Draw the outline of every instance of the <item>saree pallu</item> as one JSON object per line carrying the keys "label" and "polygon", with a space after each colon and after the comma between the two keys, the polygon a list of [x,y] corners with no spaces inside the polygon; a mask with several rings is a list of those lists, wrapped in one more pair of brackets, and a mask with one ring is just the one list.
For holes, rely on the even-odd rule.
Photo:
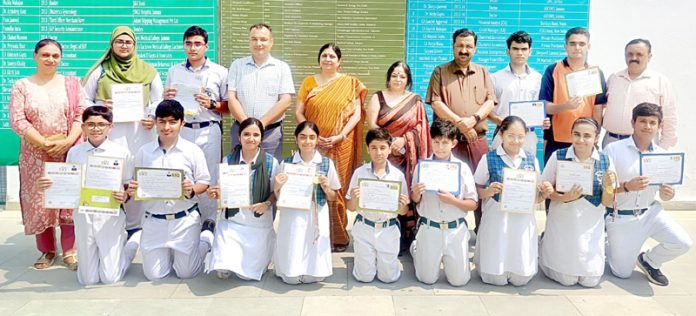
{"label": "saree pallu", "polygon": [[361,118],[353,130],[346,135],[346,139],[340,142],[330,149],[321,153],[332,159],[335,164],[341,184],[341,188],[336,201],[329,202],[331,235],[331,241],[333,245],[348,245],[349,237],[346,229],[347,220],[345,196],[349,185],[352,172],[362,163],[362,146],[364,119],[364,111],[363,107],[367,92],[367,88],[357,79],[351,76],[344,75],[319,86],[311,75],[303,81],[298,93],[298,99],[304,100],[304,112],[306,119],[315,123],[319,128],[321,137],[329,137],[339,134],[355,111],[361,111]]}

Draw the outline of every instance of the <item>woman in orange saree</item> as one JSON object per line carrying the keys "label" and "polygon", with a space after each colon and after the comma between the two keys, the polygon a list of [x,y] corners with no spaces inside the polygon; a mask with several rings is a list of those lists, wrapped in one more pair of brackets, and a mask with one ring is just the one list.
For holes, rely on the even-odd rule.
{"label": "woman in orange saree", "polygon": [[[427,116],[423,103],[419,95],[410,91],[412,80],[410,68],[405,62],[397,61],[390,66],[387,72],[387,89],[374,94],[368,106],[367,117],[368,128],[385,127],[391,134],[393,139],[389,161],[403,172],[409,187],[419,159],[425,159],[431,155],[429,130]],[[411,206],[406,215],[400,215],[402,241],[401,246],[402,251],[408,248],[415,235],[416,221],[415,206]]]}
{"label": "woman in orange saree", "polygon": [[367,92],[366,87],[356,78],[339,72],[341,60],[341,49],[332,43],[327,43],[319,49],[318,61],[321,68],[321,73],[305,78],[297,94],[297,102],[296,117],[298,123],[308,120],[314,122],[319,128],[320,132],[318,146],[321,153],[332,159],[336,167],[341,183],[341,188],[336,202],[329,202],[331,234],[332,249],[336,252],[341,252],[345,250],[349,242],[349,237],[346,229],[347,223],[346,205],[344,197],[348,189],[350,179],[353,171],[362,161],[363,106]]}

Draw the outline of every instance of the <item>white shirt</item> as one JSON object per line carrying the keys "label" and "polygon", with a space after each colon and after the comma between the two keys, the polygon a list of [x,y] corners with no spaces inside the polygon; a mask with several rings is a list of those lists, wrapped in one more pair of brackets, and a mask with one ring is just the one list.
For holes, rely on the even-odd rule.
{"label": "white shirt", "polygon": [[[91,74],[83,89],[84,93],[84,97],[89,106],[96,105],[102,105],[104,100],[96,100],[97,92],[100,78],[103,72],[102,66],[100,64]],[[163,99],[163,87],[160,75],[157,73],[150,85],[150,103],[146,106],[145,113],[146,116],[154,116],[155,110],[157,106]]]}
{"label": "white shirt", "polygon": [[[555,151],[550,157],[545,166],[542,176],[542,181],[547,181],[554,185],[555,185],[556,181],[557,167],[557,155]],[[591,163],[593,164],[600,159],[600,155],[597,149],[593,149],[593,150],[589,158],[584,161],[582,161],[575,155],[573,146],[570,146],[565,156],[571,158],[573,162]],[[611,157],[609,157],[609,164],[608,171],[616,172],[614,165],[611,160]],[[595,174],[595,176],[599,177],[600,181],[604,174]]]}
{"label": "white shirt", "polygon": [[[171,66],[168,71],[165,84],[165,88],[170,88],[175,84],[180,84],[204,87],[209,96],[214,100],[219,101],[227,99],[227,78],[228,72],[226,68],[213,62],[208,58],[200,68],[196,69],[192,68],[188,61]],[[196,106],[201,110],[194,115],[184,117],[187,123],[215,121],[222,121],[222,116],[216,111],[202,108],[197,103]]]}
{"label": "white shirt", "polygon": [[509,103],[519,101],[529,101],[538,100],[542,75],[527,65],[525,65],[526,72],[523,74],[518,74],[514,73],[509,65],[492,74],[491,78],[495,91],[498,102],[492,111],[502,118],[509,116]]}
{"label": "white shirt", "polygon": [[[482,186],[486,186],[490,178],[489,168],[488,167],[487,156],[484,154],[481,159],[474,174],[474,179],[476,184]],[[523,159],[528,157],[522,148],[520,150],[517,156],[513,159],[506,153],[502,145],[496,149],[496,154],[501,157],[501,158],[506,165],[512,168],[517,169],[521,166]],[[535,170],[540,171],[538,161],[534,156],[534,164]]]}
{"label": "white shirt", "polygon": [[[436,192],[429,192],[427,191],[422,194],[420,202],[417,205],[418,214],[431,220],[438,222],[445,221],[450,222],[466,216],[466,212],[451,204],[441,202]],[[449,162],[456,162],[460,163],[460,193],[455,197],[462,200],[467,199],[477,201],[478,199],[473,176],[469,166],[465,163],[451,154]],[[419,175],[419,171],[416,167],[412,181],[412,188],[418,183]],[[426,160],[433,160],[431,157]]]}
{"label": "white shirt", "polygon": [[[250,208],[240,208],[240,212],[227,220],[246,226],[268,228],[272,228],[274,219],[272,209],[269,209],[265,215],[256,218]],[[279,173],[279,166],[278,162],[275,158],[271,157],[272,161],[272,168],[270,178],[270,190],[273,192],[274,177]],[[252,160],[249,162],[244,159],[242,153],[239,154],[239,164],[247,164],[251,165],[255,164],[261,151],[258,149]],[[255,174],[256,170],[251,170],[249,181],[251,181],[251,177]],[[223,163],[228,163],[225,158]],[[253,191],[253,183],[250,184]],[[270,158],[267,155],[266,159]]]}
{"label": "white shirt", "polygon": [[[169,150],[165,150],[160,146],[159,139],[144,145],[135,156],[134,161],[134,167],[165,168],[183,170],[185,178],[196,184],[210,184],[210,178],[204,154],[198,146],[180,137],[179,137],[175,145]],[[144,201],[140,202],[144,210],[153,214],[172,214],[188,209],[198,202],[198,196],[191,199],[156,201]]]}
{"label": "white shirt", "polygon": [[[615,165],[617,180],[619,184],[640,176],[640,152],[635,143],[633,137],[631,137],[611,143],[603,150],[612,160]],[[620,210],[629,210],[646,208],[655,201],[656,194],[659,190],[659,186],[655,185],[651,185],[642,190],[618,193],[616,196],[617,208]],[[648,147],[648,152],[663,152],[665,151],[653,143]]]}
{"label": "white shirt", "polygon": [[[318,167],[322,161],[322,156],[317,150],[309,163],[304,162],[301,157],[299,151],[294,153],[292,160],[292,164],[300,164],[306,166],[317,166],[317,173],[319,172]],[[325,176],[328,178],[329,184],[330,189],[335,190],[341,189],[341,184],[336,171],[333,161],[329,159],[329,170]],[[283,170],[285,162],[282,162]]]}
{"label": "white shirt", "polygon": [[116,143],[111,141],[107,138],[102,144],[95,148],[88,140],[70,149],[67,155],[66,162],[86,165],[88,156],[92,155],[102,157],[119,158],[124,160],[123,173],[122,178],[124,184],[129,182],[129,181],[133,176],[133,160],[128,149]]}
{"label": "white shirt", "polygon": [[[385,174],[381,177],[376,175],[373,170],[372,163],[368,162],[356,169],[352,176],[345,198],[348,200],[352,199],[350,189],[359,185],[359,179],[371,179],[395,181],[401,182],[401,194],[407,195],[408,193],[407,184],[404,176],[402,172],[388,161],[385,171]],[[396,213],[362,211],[358,211],[359,214],[368,219],[375,222],[381,222],[398,217]]]}

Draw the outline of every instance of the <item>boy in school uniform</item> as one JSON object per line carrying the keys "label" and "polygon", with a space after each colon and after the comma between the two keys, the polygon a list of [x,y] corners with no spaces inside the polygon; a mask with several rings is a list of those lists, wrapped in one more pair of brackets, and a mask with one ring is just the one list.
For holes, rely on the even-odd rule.
{"label": "boy in school uniform", "polygon": [[[158,105],[155,112],[155,122],[159,134],[158,139],[141,147],[134,159],[133,166],[138,167],[163,168],[184,170],[184,178],[182,185],[185,198],[181,200],[145,201],[140,202],[145,212],[141,241],[144,275],[150,280],[158,280],[166,277],[173,269],[179,278],[185,279],[194,277],[203,270],[205,255],[210,251],[213,235],[210,229],[201,230],[201,217],[197,207],[198,195],[205,192],[209,185],[210,177],[203,152],[198,146],[178,136],[184,124],[184,109],[177,100],[165,100]],[[134,196],[139,182],[131,180],[128,187],[129,196]]]}
{"label": "boy in school uniform", "polygon": [[[605,220],[607,239],[607,261],[613,274],[621,278],[629,278],[636,265],[643,271],[650,282],[662,286],[668,286],[669,280],[660,270],[663,264],[673,260],[687,252],[692,245],[692,241],[688,234],[664,209],[656,197],[658,193],[661,201],[669,201],[675,196],[675,189],[669,184],[651,185],[648,177],[640,175],[640,153],[665,152],[653,142],[663,122],[662,107],[652,103],[642,103],[633,108],[632,119],[633,133],[631,137],[611,143],[604,150],[613,162],[617,173],[618,188],[615,203],[618,209],[608,208]],[[640,250],[649,237],[660,243],[644,252]]]}
{"label": "boy in school uniform", "polygon": [[[81,260],[77,268],[77,275],[79,283],[86,285],[96,284],[100,282],[107,284],[116,282],[122,279],[136,254],[141,234],[136,233],[127,240],[126,225],[126,213],[120,212],[118,216],[80,213],[75,209],[74,216],[77,254]],[[85,109],[82,115],[82,133],[87,137],[87,141],[73,147],[68,152],[66,162],[85,165],[89,156],[96,156],[122,159],[124,164],[123,168],[124,172],[123,178],[125,184],[132,176],[132,158],[128,149],[112,141],[107,138],[112,128],[113,116],[111,110],[104,106],[96,105]],[[112,197],[120,203],[124,203],[127,199],[127,193],[123,190],[112,192]],[[51,180],[43,176],[39,181],[39,188],[44,190],[51,186]]]}
{"label": "boy in school uniform", "polygon": [[464,286],[470,279],[470,272],[468,250],[469,232],[465,218],[467,211],[474,211],[477,206],[477,196],[475,182],[471,171],[468,165],[452,155],[452,149],[456,147],[458,130],[451,122],[442,120],[435,120],[430,127],[432,155],[428,160],[455,162],[460,164],[460,194],[454,195],[450,192],[426,192],[425,183],[418,183],[419,171],[417,167],[412,182],[411,200],[416,203],[418,212],[420,216],[417,235],[410,248],[413,259],[417,279],[423,283],[430,284],[437,282],[440,272],[440,264],[444,263],[444,271],[448,282],[454,286]]}
{"label": "boy in school uniform", "polygon": [[346,195],[347,208],[352,211],[357,211],[357,201],[360,196],[359,179],[373,179],[395,181],[401,182],[401,192],[399,202],[399,214],[395,213],[364,211],[358,211],[352,233],[354,243],[354,263],[353,276],[360,282],[372,282],[375,276],[382,282],[389,283],[397,281],[401,274],[398,257],[400,246],[400,230],[398,224],[397,215],[406,213],[409,202],[405,177],[402,172],[395,167],[387,160],[391,147],[392,137],[386,129],[378,128],[367,131],[366,142],[371,161],[356,169],[351,178],[350,189]]}

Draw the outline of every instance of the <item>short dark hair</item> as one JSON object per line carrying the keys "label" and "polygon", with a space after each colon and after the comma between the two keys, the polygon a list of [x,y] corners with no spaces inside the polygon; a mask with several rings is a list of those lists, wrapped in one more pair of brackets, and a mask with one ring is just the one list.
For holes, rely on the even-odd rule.
{"label": "short dark hair", "polygon": [[565,42],[567,43],[569,39],[572,35],[583,35],[587,37],[587,38],[589,42],[590,37],[590,33],[589,32],[586,28],[580,27],[575,27],[568,30],[565,35]]}
{"label": "short dark hair", "polygon": [[517,123],[521,124],[524,130],[527,131],[527,126],[523,119],[517,116],[511,115],[504,118],[499,127],[499,131],[501,134],[507,131],[513,124]]}
{"label": "short dark hair", "polygon": [[272,37],[272,30],[271,26],[266,23],[256,23],[249,28],[249,32],[250,32],[255,29],[261,29],[265,28],[269,30],[269,34],[270,32]]}
{"label": "short dark hair", "polygon": [[256,125],[259,129],[261,133],[261,138],[263,141],[264,133],[264,128],[263,124],[260,120],[253,117],[249,117],[243,121],[239,124],[238,135],[236,136],[241,136],[242,133],[244,129],[251,125]]}
{"label": "short dark hair", "polygon": [[318,135],[320,134],[318,126],[313,122],[308,120],[298,124],[294,132],[294,136],[296,137],[306,128],[308,128],[312,130]]}
{"label": "short dark hair", "polygon": [[527,43],[531,49],[532,45],[532,40],[531,36],[525,31],[521,30],[511,34],[506,41],[507,46],[508,50],[511,46],[512,42],[518,43],[522,44]]}
{"label": "short dark hair", "polygon": [[452,40],[453,45],[456,41],[458,37],[465,37],[472,36],[474,39],[474,43],[476,47],[477,43],[477,36],[475,32],[467,28],[462,28],[457,30],[453,33]]}
{"label": "short dark hair", "polygon": [[397,67],[401,67],[403,68],[405,73],[406,73],[407,79],[406,88],[411,91],[412,85],[412,76],[410,68],[405,62],[401,61],[397,61],[392,64],[388,69],[386,76],[386,84],[387,88],[389,87],[389,83],[391,76]]}
{"label": "short dark hair", "polygon": [[625,47],[625,51],[627,50],[628,46],[638,44],[643,44],[648,48],[648,52],[651,53],[651,43],[649,40],[640,38],[636,38],[638,39],[634,39],[628,42]]}
{"label": "short dark hair", "polygon": [[388,130],[385,128],[381,127],[379,128],[371,129],[367,132],[365,141],[368,146],[375,140],[380,141],[384,141],[391,145],[392,141],[392,137]]}
{"label": "short dark hair", "polygon": [[321,56],[321,55],[323,51],[329,48],[330,48],[334,51],[340,61],[342,57],[341,49],[334,43],[327,43],[323,45],[320,47],[317,57],[317,61],[319,64]]}
{"label": "short dark hair", "polygon": [[207,31],[200,27],[196,25],[189,27],[185,32],[183,36],[183,38],[184,42],[187,38],[195,36],[202,36],[204,39],[204,41],[207,45],[208,41],[208,35]]}
{"label": "short dark hair", "polygon": [[441,119],[435,119],[430,127],[430,133],[431,139],[439,138],[440,137],[444,137],[450,140],[456,140],[459,135],[459,130],[452,122]]}
{"label": "short dark hair", "polygon": [[107,107],[102,105],[95,105],[86,108],[82,114],[82,121],[88,121],[89,117],[96,116],[102,117],[110,123],[114,122],[113,121],[113,114],[111,110]]}
{"label": "short dark hair", "polygon": [[176,120],[184,120],[184,110],[182,105],[178,101],[174,100],[162,100],[157,106],[155,112],[155,118],[163,118],[172,117]]}
{"label": "short dark hair", "polygon": [[644,102],[639,104],[633,109],[632,114],[632,121],[636,121],[638,117],[645,117],[654,116],[658,118],[658,122],[662,123],[663,119],[663,112],[661,107],[656,104],[647,102]]}
{"label": "short dark hair", "polygon": [[47,38],[41,40],[35,44],[34,53],[38,53],[39,50],[43,47],[50,44],[54,45],[60,49],[58,50],[62,53],[62,48],[61,44],[57,41],[53,39]]}

